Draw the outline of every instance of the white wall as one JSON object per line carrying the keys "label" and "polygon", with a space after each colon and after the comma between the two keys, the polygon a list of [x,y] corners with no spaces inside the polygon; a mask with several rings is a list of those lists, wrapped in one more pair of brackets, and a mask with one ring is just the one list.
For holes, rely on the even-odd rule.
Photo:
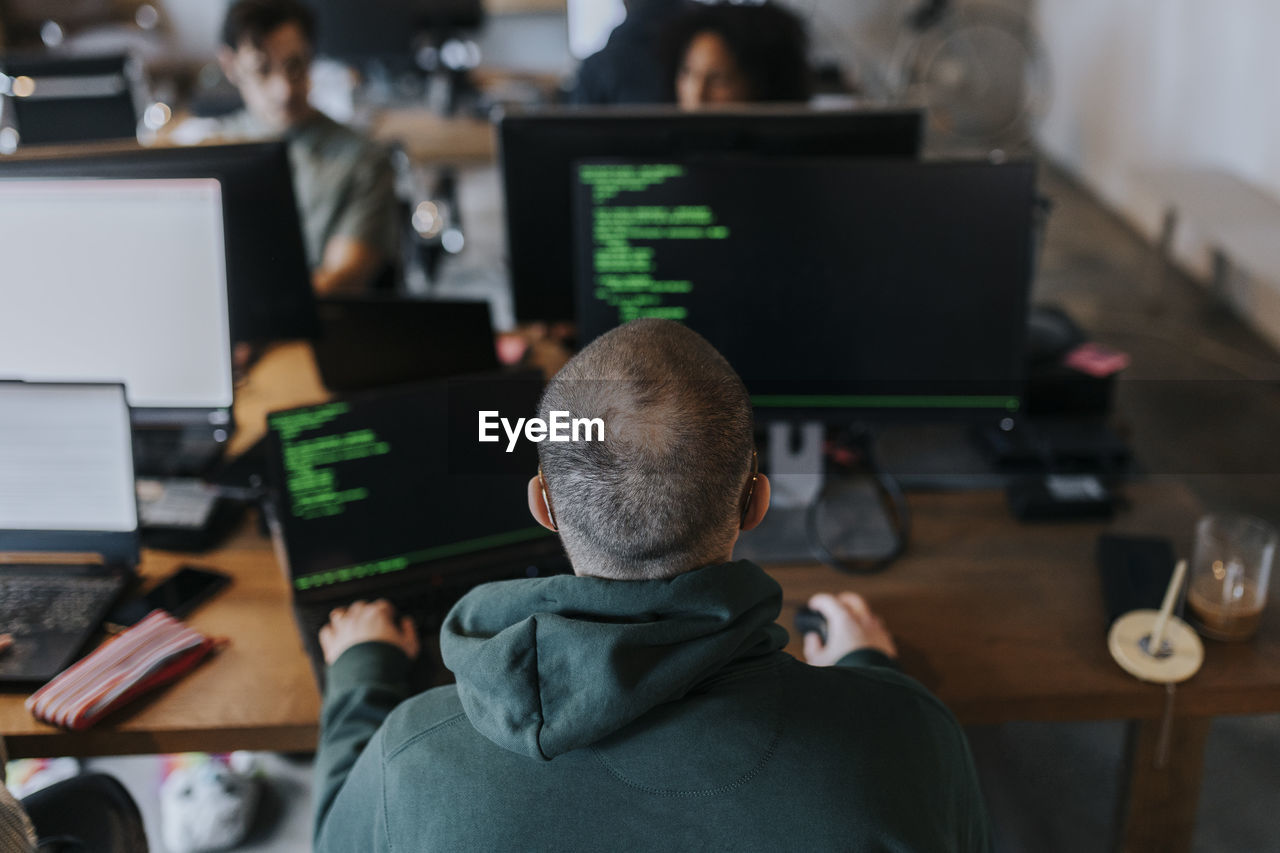
{"label": "white wall", "polygon": [[227,0],[159,0],[157,6],[174,40],[174,52],[180,56],[198,60],[212,59],[218,45],[222,21],[228,4]]}
{"label": "white wall", "polygon": [[[1149,235],[1154,234],[1159,222],[1158,202],[1135,178],[1136,171],[1158,165],[1223,167],[1280,198],[1280,4],[1274,0],[1036,0],[1038,26],[1049,53],[1054,102],[1038,136],[1043,151],[1073,172],[1103,200]],[[1191,235],[1180,243],[1179,257],[1197,272],[1207,269],[1204,248]]]}

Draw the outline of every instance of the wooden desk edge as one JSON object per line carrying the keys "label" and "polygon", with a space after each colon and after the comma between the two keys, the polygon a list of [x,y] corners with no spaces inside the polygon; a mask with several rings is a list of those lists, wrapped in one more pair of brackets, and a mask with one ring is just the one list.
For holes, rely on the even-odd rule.
{"label": "wooden desk edge", "polygon": [[75,732],[51,729],[47,732],[9,735],[2,735],[11,759],[50,757],[68,755],[83,757],[192,752],[229,752],[237,750],[253,750],[277,752],[313,752],[318,742],[319,724],[276,726],[270,728],[182,729],[147,732],[112,729],[108,719],[101,728]]}

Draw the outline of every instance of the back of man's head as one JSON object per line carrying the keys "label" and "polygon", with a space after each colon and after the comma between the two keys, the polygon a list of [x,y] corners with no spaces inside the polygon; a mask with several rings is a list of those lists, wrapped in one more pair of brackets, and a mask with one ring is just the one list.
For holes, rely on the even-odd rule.
{"label": "back of man's head", "polygon": [[315,17],[310,8],[298,0],[236,0],[228,10],[223,24],[222,37],[223,43],[232,50],[238,50],[245,42],[254,47],[260,47],[265,38],[280,27],[291,23],[298,26],[302,34],[312,46],[315,42]]}
{"label": "back of man's head", "polygon": [[599,337],[570,361],[550,383],[541,401],[540,416],[547,420],[551,411],[565,411],[573,418],[601,418],[604,424],[604,441],[542,442],[539,446],[541,466],[555,520],[577,573],[620,579],[668,578],[728,556],[736,536],[752,464],[753,425],[751,404],[744,385],[727,361],[704,339],[679,323],[640,319]]}

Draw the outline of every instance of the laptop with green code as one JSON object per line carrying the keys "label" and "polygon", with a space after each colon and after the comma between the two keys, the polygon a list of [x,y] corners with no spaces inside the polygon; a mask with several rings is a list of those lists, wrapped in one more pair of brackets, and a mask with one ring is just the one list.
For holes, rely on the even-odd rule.
{"label": "laptop with green code", "polygon": [[558,537],[536,524],[527,508],[526,483],[537,471],[536,445],[526,441],[479,442],[479,412],[493,410],[510,419],[535,416],[543,382],[536,373],[472,376],[345,397],[327,403],[273,413],[268,418],[268,457],[273,486],[271,529],[293,590],[296,620],[319,680],[324,670],[317,635],[332,609],[359,599],[385,598],[418,624],[423,650],[413,674],[414,687],[424,688],[440,679],[437,633],[445,615],[460,596],[479,583],[566,570]]}

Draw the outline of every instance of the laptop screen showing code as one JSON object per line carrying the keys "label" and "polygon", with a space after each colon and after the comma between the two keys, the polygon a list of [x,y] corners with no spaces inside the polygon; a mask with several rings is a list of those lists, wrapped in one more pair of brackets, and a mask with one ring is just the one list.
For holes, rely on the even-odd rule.
{"label": "laptop screen showing code", "polygon": [[551,543],[552,535],[533,520],[527,507],[526,486],[538,467],[535,444],[528,442],[478,442],[479,413],[492,410],[511,420],[536,416],[542,381],[527,376],[458,379],[374,393],[274,414],[269,417],[272,463],[278,486],[277,512],[295,590],[304,591],[416,568],[447,573],[454,566],[525,545]]}

